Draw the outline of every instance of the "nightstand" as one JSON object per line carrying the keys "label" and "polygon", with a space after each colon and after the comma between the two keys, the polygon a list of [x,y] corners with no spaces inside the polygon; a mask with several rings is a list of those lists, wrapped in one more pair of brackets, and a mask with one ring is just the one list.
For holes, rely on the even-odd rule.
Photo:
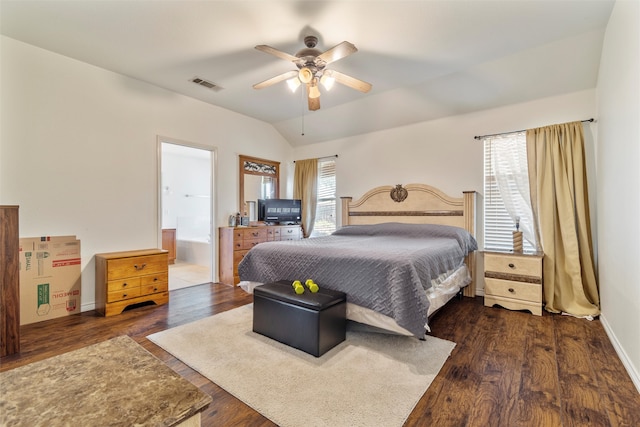
{"label": "nightstand", "polygon": [[118,315],[128,306],[139,303],[152,301],[157,305],[167,304],[169,300],[168,283],[168,251],[160,249],[147,249],[130,251],[96,254],[95,259],[96,273],[95,277],[96,295],[95,311],[106,316]]}
{"label": "nightstand", "polygon": [[542,316],[542,267],[543,253],[520,253],[494,252],[484,251],[484,267],[485,287],[484,306],[499,305],[510,310],[529,310],[532,314]]}

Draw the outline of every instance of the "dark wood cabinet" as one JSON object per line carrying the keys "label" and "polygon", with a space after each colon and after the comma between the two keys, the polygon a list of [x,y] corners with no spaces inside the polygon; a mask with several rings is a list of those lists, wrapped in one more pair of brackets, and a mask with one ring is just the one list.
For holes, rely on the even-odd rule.
{"label": "dark wood cabinet", "polygon": [[1,262],[0,269],[0,357],[20,352],[20,295],[19,272],[19,231],[18,206],[0,206],[0,258]]}
{"label": "dark wood cabinet", "polygon": [[167,255],[169,264],[174,264],[176,259],[177,254],[176,247],[176,229],[162,229],[162,248],[168,251]]}

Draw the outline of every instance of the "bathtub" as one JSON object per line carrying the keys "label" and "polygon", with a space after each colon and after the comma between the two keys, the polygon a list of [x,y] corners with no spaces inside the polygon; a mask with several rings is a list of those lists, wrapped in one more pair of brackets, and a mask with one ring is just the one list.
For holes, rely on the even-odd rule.
{"label": "bathtub", "polygon": [[207,266],[207,267],[211,265],[211,244],[208,237],[199,238],[177,239],[176,242],[177,260],[183,262],[187,263]]}

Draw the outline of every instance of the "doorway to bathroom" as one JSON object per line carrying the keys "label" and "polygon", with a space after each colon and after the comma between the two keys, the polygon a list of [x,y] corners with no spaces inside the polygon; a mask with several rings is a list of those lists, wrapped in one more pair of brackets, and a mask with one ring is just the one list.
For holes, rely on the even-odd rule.
{"label": "doorway to bathroom", "polygon": [[162,248],[169,250],[169,291],[214,281],[215,261],[215,235],[213,227],[214,197],[213,193],[215,154],[215,149],[162,137],[158,137],[160,162],[159,219]]}

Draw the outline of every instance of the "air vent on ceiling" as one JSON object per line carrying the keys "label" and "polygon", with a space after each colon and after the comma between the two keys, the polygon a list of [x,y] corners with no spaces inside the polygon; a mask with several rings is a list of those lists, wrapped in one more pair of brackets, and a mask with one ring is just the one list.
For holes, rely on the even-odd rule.
{"label": "air vent on ceiling", "polygon": [[212,82],[198,77],[194,77],[191,81],[199,85],[215,91],[219,91],[223,88],[221,87],[216,84]]}

